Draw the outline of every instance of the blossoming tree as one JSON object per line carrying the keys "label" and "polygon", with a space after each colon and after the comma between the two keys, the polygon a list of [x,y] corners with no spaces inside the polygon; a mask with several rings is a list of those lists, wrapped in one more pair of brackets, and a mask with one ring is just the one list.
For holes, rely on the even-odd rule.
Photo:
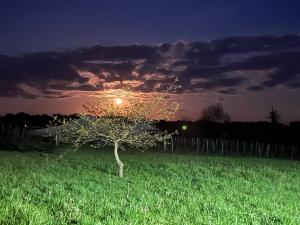
{"label": "blossoming tree", "polygon": [[96,101],[84,105],[86,113],[79,116],[79,119],[69,121],[65,121],[61,127],[60,132],[61,139],[66,142],[71,143],[77,147],[87,144],[95,148],[107,145],[113,146],[115,158],[119,167],[119,176],[123,178],[123,169],[124,165],[119,156],[118,151],[121,146],[129,146],[141,149],[150,148],[154,146],[159,142],[164,142],[171,138],[171,134],[165,131],[161,131],[155,127],[155,123],[160,120],[167,120],[171,119],[179,108],[179,103],[174,100],[173,89],[169,89],[165,92],[144,94],[139,94],[124,90],[116,90],[104,91],[99,94]]}

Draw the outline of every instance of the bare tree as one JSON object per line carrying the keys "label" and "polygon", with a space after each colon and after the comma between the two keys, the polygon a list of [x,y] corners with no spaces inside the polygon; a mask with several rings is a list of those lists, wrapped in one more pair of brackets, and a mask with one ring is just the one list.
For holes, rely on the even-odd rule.
{"label": "bare tree", "polygon": [[159,120],[169,120],[179,108],[179,104],[173,100],[172,94],[168,93],[160,93],[144,94],[137,97],[135,93],[122,90],[115,90],[100,93],[96,101],[85,105],[86,114],[82,115],[76,120],[64,121],[60,134],[62,141],[74,144],[77,147],[87,144],[95,148],[107,145],[113,146],[115,158],[119,166],[119,176],[123,178],[123,169],[124,165],[119,157],[118,150],[121,145],[129,145],[139,149],[154,147],[159,141],[163,142],[171,138],[171,134],[159,130],[155,127],[155,123]]}
{"label": "bare tree", "polygon": [[229,114],[224,111],[222,104],[219,103],[215,105],[211,105],[207,107],[202,110],[201,117],[200,119],[203,120],[215,122],[221,122],[219,123],[230,122],[231,120],[231,118]]}
{"label": "bare tree", "polygon": [[269,113],[268,118],[270,119],[271,123],[279,123],[280,121],[280,116],[279,112],[272,107],[271,111]]}

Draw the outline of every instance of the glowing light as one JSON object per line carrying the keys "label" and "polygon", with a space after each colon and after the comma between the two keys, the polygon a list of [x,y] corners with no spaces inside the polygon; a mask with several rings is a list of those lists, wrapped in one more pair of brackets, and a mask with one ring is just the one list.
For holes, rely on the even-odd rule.
{"label": "glowing light", "polygon": [[187,130],[188,128],[188,126],[186,125],[182,125],[181,129],[183,130]]}
{"label": "glowing light", "polygon": [[117,105],[121,105],[123,103],[122,99],[118,98],[115,100],[115,102]]}

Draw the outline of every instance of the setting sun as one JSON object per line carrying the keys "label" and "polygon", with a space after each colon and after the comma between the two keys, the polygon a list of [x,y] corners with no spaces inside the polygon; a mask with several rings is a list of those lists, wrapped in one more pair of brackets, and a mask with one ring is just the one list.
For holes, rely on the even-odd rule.
{"label": "setting sun", "polygon": [[118,98],[115,100],[115,102],[117,105],[121,105],[123,101],[122,99]]}

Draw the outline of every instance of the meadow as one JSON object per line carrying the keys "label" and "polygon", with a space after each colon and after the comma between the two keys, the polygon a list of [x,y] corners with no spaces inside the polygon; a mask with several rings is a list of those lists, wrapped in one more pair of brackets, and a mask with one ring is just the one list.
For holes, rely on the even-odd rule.
{"label": "meadow", "polygon": [[294,161],[256,158],[226,157],[211,155],[173,154],[161,152],[120,152],[120,156],[125,164],[125,177],[120,179],[117,175],[117,165],[111,150],[95,150],[85,149],[67,154],[63,157],[59,157],[60,151],[65,151],[67,147],[58,147],[52,154],[36,152],[24,152],[0,151],[0,225],[54,225],[75,224],[92,225],[103,224],[107,225],[118,224],[177,225],[202,224],[273,224],[296,225],[300,224],[300,161]]}

